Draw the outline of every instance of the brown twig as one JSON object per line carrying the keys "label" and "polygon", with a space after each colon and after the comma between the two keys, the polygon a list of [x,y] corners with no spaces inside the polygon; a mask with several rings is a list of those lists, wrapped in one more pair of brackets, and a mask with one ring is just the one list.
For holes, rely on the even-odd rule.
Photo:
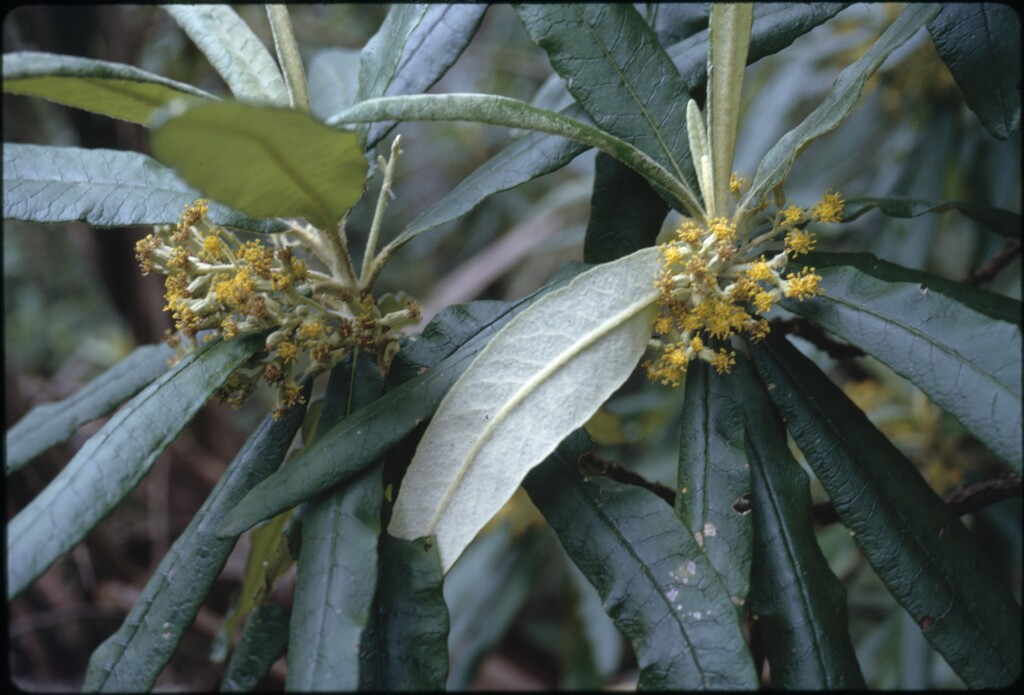
{"label": "brown twig", "polygon": [[961,281],[969,286],[977,286],[991,281],[999,271],[1008,265],[1021,253],[1021,241],[1011,239],[1006,241],[1002,248],[989,260],[974,270]]}
{"label": "brown twig", "polygon": [[580,471],[586,480],[595,477],[605,477],[618,482],[648,489],[672,505],[674,504],[675,494],[673,490],[658,483],[648,481],[641,476],[624,468],[616,462],[603,459],[596,456],[592,453],[588,453],[580,459],[579,464]]}

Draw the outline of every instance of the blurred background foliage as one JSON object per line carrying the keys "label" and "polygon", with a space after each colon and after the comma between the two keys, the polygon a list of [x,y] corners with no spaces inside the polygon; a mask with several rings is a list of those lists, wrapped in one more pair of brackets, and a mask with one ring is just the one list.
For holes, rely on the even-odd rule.
{"label": "blurred background foliage", "polygon": [[[449,688],[584,688],[635,684],[635,663],[627,645],[525,495],[518,494],[450,573],[445,588],[451,614]],[[166,453],[137,491],[80,546],[10,606],[10,673],[23,688],[77,690],[91,651],[118,626],[157,562],[199,506],[264,409],[252,402],[241,412],[210,404]],[[8,428],[36,403],[63,398],[141,344],[159,341],[167,327],[160,278],[139,276],[132,245],[146,229],[94,230],[82,224],[46,226],[3,222],[5,399]],[[1020,134],[1003,143],[990,136],[967,106],[925,31],[887,60],[852,117],[809,148],[794,167],[785,195],[805,207],[831,188],[851,197],[901,195],[933,200],[958,199],[1019,211],[1021,202]],[[408,293],[424,303],[426,318],[453,302],[521,297],[568,260],[581,260],[594,168],[592,151],[553,174],[499,195],[458,221],[421,235],[404,248],[381,277],[380,290]],[[223,95],[227,88],[169,16],[156,6],[22,6],[7,13],[3,26],[3,51],[38,50],[126,63]],[[750,179],[767,148],[815,108],[839,71],[862,53],[896,16],[898,5],[857,5],[747,70],[735,169]],[[1000,469],[992,455],[913,386],[867,357],[836,361],[799,338],[794,342],[830,374],[945,496]],[[870,688],[963,687],[879,581],[843,527],[834,523],[820,526],[819,539],[832,568],[847,588],[852,637]],[[820,232],[822,249],[870,252],[887,260],[960,281],[1000,251],[1006,241],[954,213],[893,220],[876,212]],[[519,134],[481,124],[413,123],[400,125],[404,152],[383,233],[389,239]],[[509,6],[491,6],[473,43],[432,92],[479,92],[505,95],[558,108],[568,102],[564,88]],[[599,445],[595,453],[672,490],[678,447],[672,424],[681,410],[683,391],[654,387],[635,374],[587,427]],[[3,95],[3,141],[149,152],[145,129],[39,100]],[[234,598],[246,559],[243,539],[157,688],[214,689],[224,668],[209,661],[209,646]],[[311,73],[320,53],[362,47],[386,15],[386,5],[292,6],[295,33]],[[1015,498],[964,518],[991,552],[1021,600],[1021,503]],[[72,439],[8,480],[8,518],[39,492],[98,425],[91,422]],[[378,175],[347,224],[353,248],[362,248],[380,181]],[[1020,299],[1021,273],[1019,254],[985,288]],[[236,8],[268,47],[273,44],[263,6]],[[664,5],[657,12],[687,12],[697,26],[707,21],[703,7]],[[281,661],[259,687],[278,690],[284,684]],[[275,601],[289,601],[289,575],[277,586]],[[679,223],[672,212],[664,229]],[[827,501],[817,486],[814,500]]]}

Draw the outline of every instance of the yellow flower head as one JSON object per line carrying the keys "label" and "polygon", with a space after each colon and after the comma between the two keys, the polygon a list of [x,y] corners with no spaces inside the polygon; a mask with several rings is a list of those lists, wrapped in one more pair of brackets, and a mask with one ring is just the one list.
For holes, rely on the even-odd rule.
{"label": "yellow flower head", "polygon": [[726,352],[724,348],[720,348],[718,352],[711,361],[711,364],[719,374],[727,374],[731,372],[731,367],[736,364],[734,351]]}
{"label": "yellow flower head", "polygon": [[786,223],[795,223],[800,221],[803,216],[803,209],[794,205],[791,201],[786,209],[782,210],[783,222]]}
{"label": "yellow flower head", "polygon": [[816,244],[816,240],[812,232],[793,229],[788,232],[785,239],[785,248],[787,252],[795,256],[801,254],[805,254],[812,250]]}
{"label": "yellow flower head", "polygon": [[202,249],[199,253],[200,259],[210,262],[215,262],[227,260],[227,246],[221,238],[215,235],[208,235],[203,238]]}
{"label": "yellow flower head", "polygon": [[285,364],[292,362],[296,359],[298,352],[298,347],[294,342],[286,340],[279,343],[276,347],[277,357]]}
{"label": "yellow flower head", "polygon": [[824,290],[818,286],[822,279],[820,275],[816,274],[814,268],[805,268],[797,275],[789,273],[786,279],[783,283],[783,292],[786,297],[791,298],[796,298],[801,301],[806,298],[810,298],[824,293]]}
{"label": "yellow flower head", "polygon": [[730,243],[734,241],[736,237],[736,226],[730,222],[726,217],[718,217],[710,219],[708,230],[720,243]]}
{"label": "yellow flower head", "polygon": [[743,185],[745,185],[746,181],[743,177],[738,176],[737,172],[733,172],[730,177],[729,186],[730,191],[734,196],[738,196]]}
{"label": "yellow flower head", "polygon": [[827,223],[833,223],[838,222],[842,219],[842,215],[844,204],[840,193],[834,193],[826,192],[822,200],[815,206],[811,210],[812,214],[817,220]]}
{"label": "yellow flower head", "polygon": [[767,281],[773,276],[773,272],[768,262],[762,255],[757,261],[753,262],[747,272],[747,276],[752,280],[759,282]]}
{"label": "yellow flower head", "polygon": [[688,220],[680,226],[676,233],[678,238],[685,243],[692,245],[697,245],[700,241],[703,234],[703,229],[695,222]]}

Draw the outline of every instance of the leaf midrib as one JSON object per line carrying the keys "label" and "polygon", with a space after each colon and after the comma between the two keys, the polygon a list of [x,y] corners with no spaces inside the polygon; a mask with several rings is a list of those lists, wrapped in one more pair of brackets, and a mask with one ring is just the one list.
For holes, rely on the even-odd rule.
{"label": "leaf midrib", "polygon": [[596,327],[572,344],[522,385],[492,418],[476,440],[457,469],[453,481],[449,486],[423,534],[433,535],[436,527],[461,484],[470,467],[499,425],[504,422],[518,406],[550,377],[569,363],[571,359],[585,351],[614,330],[634,318],[652,304],[657,298],[657,292],[649,292],[631,304],[607,321]]}

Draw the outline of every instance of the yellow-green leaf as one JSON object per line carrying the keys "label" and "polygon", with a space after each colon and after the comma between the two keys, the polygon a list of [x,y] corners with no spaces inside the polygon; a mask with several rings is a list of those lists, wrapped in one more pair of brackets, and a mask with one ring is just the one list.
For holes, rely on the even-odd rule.
{"label": "yellow-green leaf", "polygon": [[362,195],[367,165],[355,134],[328,128],[309,115],[298,111],[230,102],[191,105],[177,102],[156,113],[151,140],[154,155],[163,163],[174,168],[187,182],[213,199],[256,217],[303,217],[323,228],[335,226]]}

